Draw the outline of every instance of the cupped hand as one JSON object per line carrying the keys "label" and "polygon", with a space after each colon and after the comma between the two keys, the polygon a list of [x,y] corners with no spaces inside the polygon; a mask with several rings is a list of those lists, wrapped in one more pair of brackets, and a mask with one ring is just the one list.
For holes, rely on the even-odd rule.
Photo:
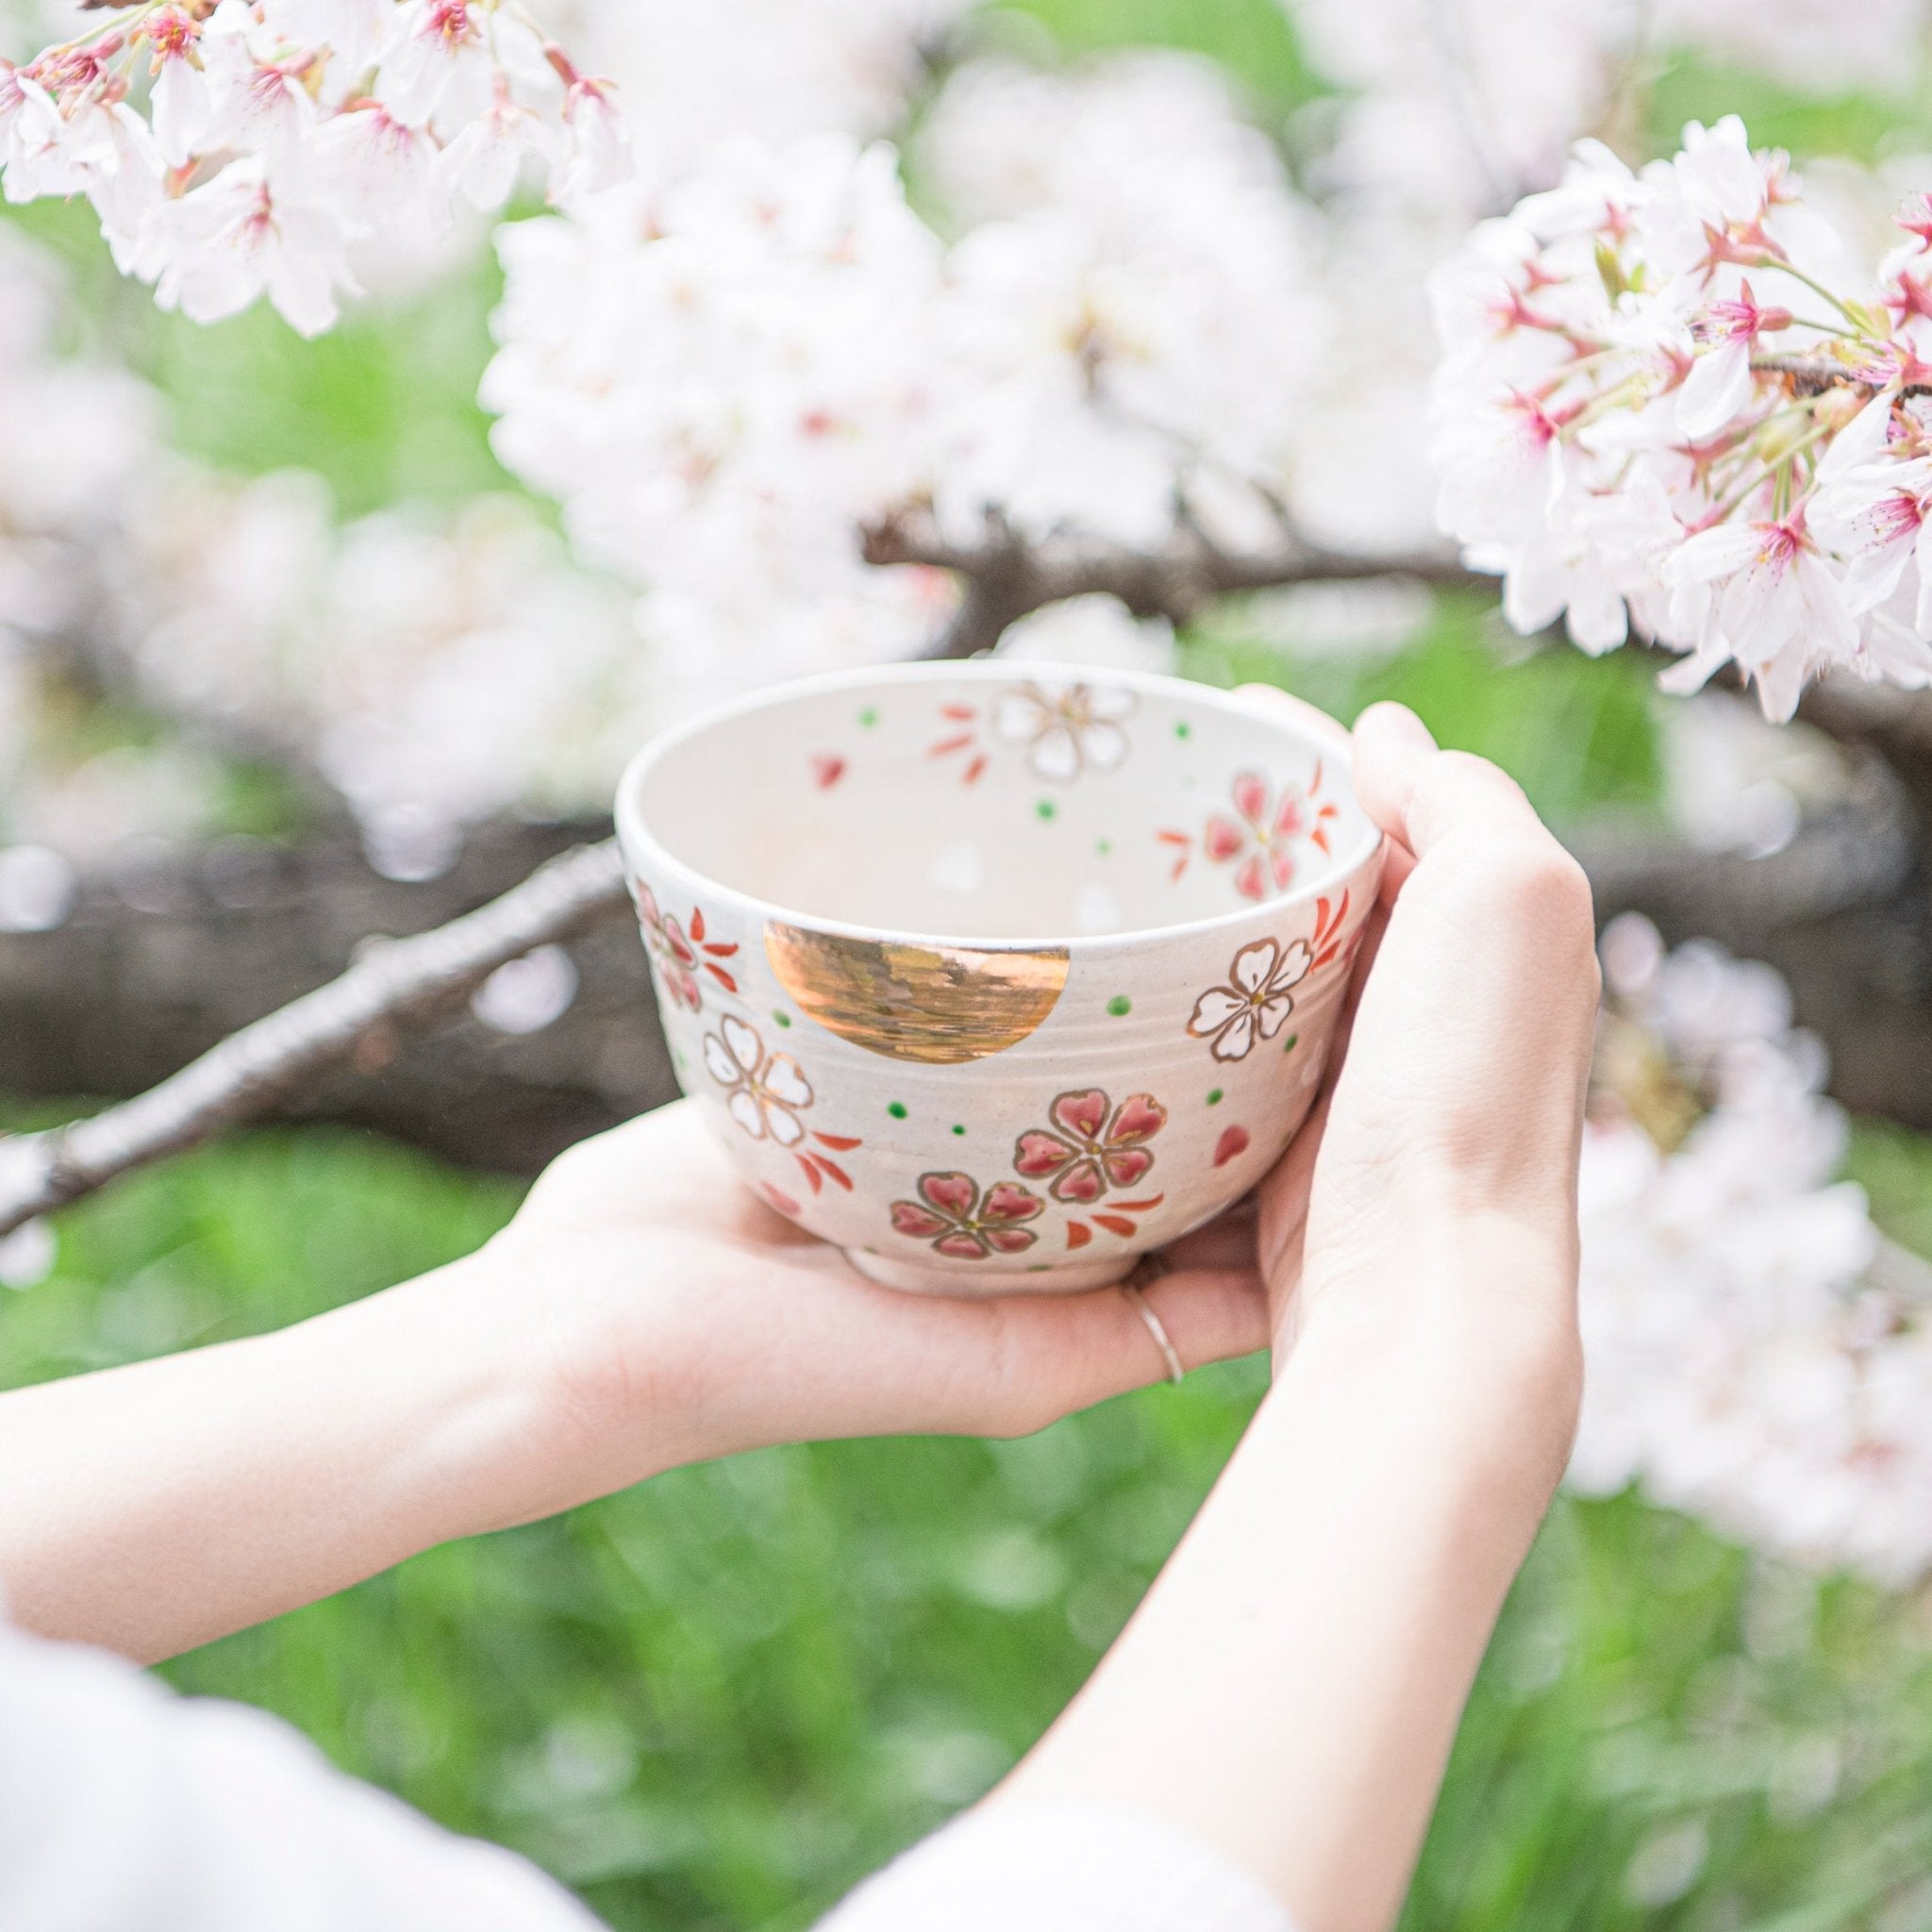
{"label": "cupped hand", "polygon": [[[541,1178],[513,1222],[476,1257],[497,1331],[546,1386],[547,1443],[557,1474],[539,1500],[553,1507],[622,1486],[667,1466],[774,1442],[901,1433],[1018,1434],[1166,1374],[1164,1357],[1130,1298],[1114,1291],[970,1300],[908,1293],[866,1282],[832,1249],[751,1196],[690,1101],[658,1110],[568,1151]],[[1258,1351],[1268,1341],[1267,1307],[1255,1266],[1254,1215],[1241,1210],[1169,1250],[1170,1269],[1143,1291],[1187,1366]]]}
{"label": "cupped hand", "polygon": [[[1553,1481],[1573,1433],[1581,1375],[1574,1302],[1577,1263],[1576,1183],[1583,1105],[1600,989],[1590,884],[1512,781],[1486,760],[1438,747],[1413,712],[1383,704],[1365,712],[1354,731],[1357,794],[1390,840],[1380,900],[1364,946],[1336,1061],[1316,1114],[1261,1189],[1260,1263],[1269,1287],[1277,1367],[1296,1337],[1347,1335],[1376,1363],[1426,1354],[1478,1403],[1505,1410],[1545,1450],[1541,1468]],[[1294,707],[1285,694],[1257,689],[1255,702]]]}

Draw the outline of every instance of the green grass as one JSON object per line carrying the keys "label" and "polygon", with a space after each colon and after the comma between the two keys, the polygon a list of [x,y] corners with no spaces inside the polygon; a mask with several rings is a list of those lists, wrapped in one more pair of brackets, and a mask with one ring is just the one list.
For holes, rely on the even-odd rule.
{"label": "green grass", "polygon": [[[855,1879],[979,1791],[1023,1751],[1079,1682],[1161,1561],[1236,1439],[1262,1384],[1250,1363],[1122,1400],[1017,1444],[911,1440],[769,1452],[675,1474],[548,1524],[431,1552],[336,1599],[207,1648],[167,1668],[180,1688],[259,1702],[303,1726],[339,1764],[389,1787],[449,1824],[512,1842],[573,1883],[622,1932],[799,1927]],[[1845,1581],[1820,1585],[1628,1499],[1557,1507],[1485,1667],[1408,1912],[1413,1931],[1680,1926],[1721,1930],[1923,1924],[1932,1805],[1932,1672],[1914,1607]],[[0,1385],[60,1374],[277,1325],[436,1263],[481,1241],[510,1211],[516,1191],[358,1137],[314,1131],[255,1137],[168,1165],[64,1216],[56,1278],[0,1303]],[[1857,1165],[1903,1235],[1924,1224],[1932,1167],[1924,1143],[1889,1131],[1861,1137]]]}

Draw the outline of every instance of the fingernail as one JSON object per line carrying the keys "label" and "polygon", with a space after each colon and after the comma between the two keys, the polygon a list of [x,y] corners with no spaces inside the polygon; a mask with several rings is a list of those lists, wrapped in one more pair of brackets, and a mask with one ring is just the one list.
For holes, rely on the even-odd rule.
{"label": "fingernail", "polygon": [[1386,701],[1372,708],[1380,725],[1401,741],[1412,753],[1434,753],[1438,748],[1436,741],[1419,716],[1407,707],[1398,703]]}

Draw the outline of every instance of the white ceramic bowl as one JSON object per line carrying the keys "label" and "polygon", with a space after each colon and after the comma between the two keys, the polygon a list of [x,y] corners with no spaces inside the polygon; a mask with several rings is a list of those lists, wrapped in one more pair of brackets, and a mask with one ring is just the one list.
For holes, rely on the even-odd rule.
{"label": "white ceramic bowl", "polygon": [[675,1065],[758,1194],[882,1283],[967,1294],[1077,1290],[1119,1280],[1140,1255],[1207,1221],[1256,1185],[1303,1122],[1317,1088],[1381,864],[1381,840],[1352,794],[1346,733],[1324,719],[1301,725],[1207,687],[1156,676],[978,661],[908,665],[764,691],[658,737],[630,764],[618,791],[617,821]]}

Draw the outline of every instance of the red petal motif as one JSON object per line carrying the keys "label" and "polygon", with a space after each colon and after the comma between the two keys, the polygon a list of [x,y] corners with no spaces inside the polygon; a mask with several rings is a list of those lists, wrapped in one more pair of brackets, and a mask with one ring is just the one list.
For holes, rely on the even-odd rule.
{"label": "red petal motif", "polygon": [[1004,1254],[1014,1254],[1022,1252],[1035,1243],[1038,1236],[1030,1228],[998,1227],[986,1230],[985,1239],[994,1249]]}
{"label": "red petal motif", "polygon": [[1095,1089],[1062,1091],[1049,1107],[1049,1117],[1055,1124],[1081,1143],[1098,1141],[1107,1121],[1108,1099],[1104,1090]]}
{"label": "red petal motif", "polygon": [[1110,1148],[1138,1142],[1152,1137],[1167,1123],[1167,1109],[1148,1093],[1136,1093],[1124,1100],[1115,1114],[1106,1141]]}
{"label": "red petal motif", "polygon": [[1057,1137],[1041,1130],[1031,1130],[1022,1136],[1016,1143],[1014,1165],[1016,1172],[1029,1178],[1046,1177],[1056,1173],[1074,1157],[1074,1151]]}
{"label": "red petal motif", "polygon": [[1043,1203],[1029,1191],[1010,1182],[999,1182],[989,1191],[980,1212],[983,1222],[1016,1223],[1032,1219],[1042,1211]]}
{"label": "red petal motif", "polygon": [[1203,849],[1208,858],[1217,862],[1225,862],[1239,854],[1247,841],[1248,834],[1243,828],[1225,817],[1215,815],[1208,819],[1204,832]]}
{"label": "red petal motif", "polygon": [[929,1240],[945,1233],[949,1224],[915,1203],[901,1200],[891,1205],[891,1221],[894,1231],[921,1240]]}
{"label": "red petal motif", "polygon": [[978,1196],[977,1184],[966,1174],[954,1173],[931,1173],[922,1175],[918,1183],[918,1191],[924,1200],[950,1220],[960,1221],[970,1217]]}
{"label": "red petal motif", "polygon": [[1058,1200],[1086,1205],[1099,1199],[1106,1192],[1106,1181],[1096,1161],[1091,1158],[1082,1159],[1064,1173],[1052,1186],[1051,1191]]}
{"label": "red petal motif", "polygon": [[1258,828],[1264,821],[1268,809],[1269,789],[1264,776],[1255,773],[1241,773],[1233,780],[1232,796],[1236,808],[1252,826]]}

